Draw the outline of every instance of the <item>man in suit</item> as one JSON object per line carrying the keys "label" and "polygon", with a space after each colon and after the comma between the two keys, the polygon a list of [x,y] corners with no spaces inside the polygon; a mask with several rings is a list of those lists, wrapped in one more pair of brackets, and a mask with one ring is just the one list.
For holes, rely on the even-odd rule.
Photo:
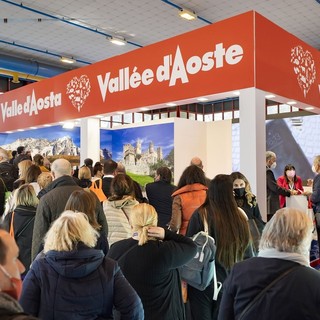
{"label": "man in suit", "polygon": [[266,173],[267,195],[267,220],[269,221],[277,210],[280,209],[279,195],[290,197],[291,194],[297,194],[296,190],[289,191],[279,186],[276,181],[274,174],[272,170],[276,167],[276,154],[271,151],[266,151]]}

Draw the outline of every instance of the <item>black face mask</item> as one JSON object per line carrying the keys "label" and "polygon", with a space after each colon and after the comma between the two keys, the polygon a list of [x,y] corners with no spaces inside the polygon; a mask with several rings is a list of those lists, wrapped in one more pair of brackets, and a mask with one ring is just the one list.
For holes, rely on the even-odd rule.
{"label": "black face mask", "polygon": [[237,188],[233,189],[234,192],[236,197],[243,197],[245,194],[245,188],[243,187],[241,188]]}

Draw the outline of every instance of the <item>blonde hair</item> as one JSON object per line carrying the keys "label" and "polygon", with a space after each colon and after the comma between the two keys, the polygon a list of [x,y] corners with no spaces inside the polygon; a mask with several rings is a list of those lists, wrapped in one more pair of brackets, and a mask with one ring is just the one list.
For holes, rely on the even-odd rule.
{"label": "blonde hair", "polygon": [[23,184],[17,189],[14,196],[15,198],[15,204],[16,206],[20,205],[36,207],[38,205],[39,201],[39,200],[36,195],[35,191],[32,185],[28,184]]}
{"label": "blonde hair", "polygon": [[276,154],[274,152],[270,151],[266,151],[266,161],[271,160],[271,159],[276,157]]}
{"label": "blonde hair", "polygon": [[47,186],[47,185],[51,183],[53,179],[52,174],[49,172],[42,172],[38,177],[37,182],[42,190],[43,189]]}
{"label": "blonde hair", "polygon": [[91,173],[91,171],[89,167],[84,166],[79,169],[78,177],[80,180],[83,179],[88,179],[90,180],[92,176]]}
{"label": "blonde hair", "polygon": [[44,250],[45,253],[51,250],[60,251],[71,251],[75,249],[77,244],[80,242],[84,243],[87,246],[92,248],[96,246],[98,235],[99,235],[90,224],[87,217],[84,213],[67,210],[62,213],[59,218],[55,220],[47,233],[45,237]]}
{"label": "blonde hair", "polygon": [[313,223],[311,219],[307,215],[307,214],[297,209],[291,208],[283,208],[278,210],[269,222],[265,226],[260,240],[259,249],[264,249],[273,248],[278,250],[278,251],[304,254],[309,251],[312,237]]}
{"label": "blonde hair", "polygon": [[145,203],[140,203],[133,207],[132,212],[131,219],[131,224],[134,232],[138,232],[139,243],[138,241],[138,243],[140,246],[146,243],[151,239],[148,235],[148,228],[153,226],[157,226],[158,218],[157,213],[153,206],[150,205]]}
{"label": "blonde hair", "polygon": [[20,179],[25,179],[27,174],[27,172],[30,166],[32,165],[32,161],[30,160],[23,160],[19,162],[18,165],[20,175]]}
{"label": "blonde hair", "polygon": [[316,164],[319,168],[320,166],[320,155],[319,155],[315,156],[315,157],[313,161],[313,165],[316,166]]}

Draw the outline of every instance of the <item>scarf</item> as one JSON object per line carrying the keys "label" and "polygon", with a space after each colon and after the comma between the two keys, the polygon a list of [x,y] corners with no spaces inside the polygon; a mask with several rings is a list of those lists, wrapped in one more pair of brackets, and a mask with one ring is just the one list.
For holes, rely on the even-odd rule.
{"label": "scarf", "polygon": [[266,248],[268,249],[263,249],[259,251],[258,255],[259,257],[268,258],[274,258],[288,260],[298,263],[305,266],[310,267],[309,258],[309,256],[298,253],[286,252],[281,252],[274,248]]}

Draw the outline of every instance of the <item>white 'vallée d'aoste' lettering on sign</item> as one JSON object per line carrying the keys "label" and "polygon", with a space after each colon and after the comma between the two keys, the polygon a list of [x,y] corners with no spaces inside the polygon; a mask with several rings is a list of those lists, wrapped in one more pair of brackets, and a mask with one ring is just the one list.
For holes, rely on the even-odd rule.
{"label": "white 'vall\u00e9e d'aoste' lettering on sign", "polygon": [[61,93],[55,94],[54,92],[50,92],[50,95],[43,98],[37,99],[33,90],[31,95],[27,96],[25,103],[20,103],[16,100],[12,101],[10,106],[8,106],[8,102],[2,103],[1,104],[2,119],[4,123],[7,118],[18,116],[23,114],[27,114],[30,116],[34,115],[38,115],[39,111],[50,108],[55,107],[61,106]]}
{"label": "white 'vall\u00e9e d'aoste' lettering on sign", "polygon": [[131,88],[138,88],[141,84],[147,86],[151,84],[154,81],[155,77],[158,82],[169,81],[169,87],[174,86],[179,79],[183,83],[189,83],[189,75],[193,75],[201,71],[209,71],[215,67],[216,69],[224,67],[224,61],[229,65],[234,65],[240,62],[243,57],[243,49],[239,44],[234,44],[225,49],[223,43],[219,43],[215,45],[215,50],[206,52],[201,56],[191,56],[185,64],[179,45],[177,47],[173,61],[172,58],[172,53],[163,57],[163,64],[158,66],[156,72],[149,68],[146,68],[140,73],[135,66],[130,73],[130,67],[125,67],[119,70],[118,75],[112,78],[110,72],[105,73],[104,78],[101,74],[97,76],[99,87],[104,102],[108,91],[111,93],[127,90]]}

